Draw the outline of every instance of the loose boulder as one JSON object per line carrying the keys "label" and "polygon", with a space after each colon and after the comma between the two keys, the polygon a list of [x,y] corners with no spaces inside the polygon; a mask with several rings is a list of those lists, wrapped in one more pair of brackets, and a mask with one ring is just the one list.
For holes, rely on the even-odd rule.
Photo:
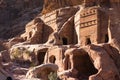
{"label": "loose boulder", "polygon": [[53,72],[57,72],[58,68],[58,66],[54,64],[50,64],[52,63],[48,64],[42,64],[38,66],[34,67],[27,72],[26,77],[28,79],[34,78],[38,78],[44,80],[48,80],[48,76],[51,72],[55,73]]}

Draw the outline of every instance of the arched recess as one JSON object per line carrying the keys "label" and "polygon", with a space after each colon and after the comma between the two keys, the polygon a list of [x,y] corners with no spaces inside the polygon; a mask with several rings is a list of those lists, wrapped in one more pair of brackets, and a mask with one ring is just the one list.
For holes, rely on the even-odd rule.
{"label": "arched recess", "polygon": [[91,42],[90,38],[87,38],[86,41],[86,45],[92,44],[91,43]]}
{"label": "arched recess", "polygon": [[55,63],[56,59],[54,55],[53,55],[49,57],[49,62],[51,63]]}
{"label": "arched recess", "polygon": [[38,52],[37,57],[38,63],[39,65],[43,64],[44,60],[44,59],[46,52]]}
{"label": "arched recess", "polygon": [[105,36],[105,43],[107,43],[109,41],[109,37],[107,33]]}
{"label": "arched recess", "polygon": [[86,80],[87,79],[88,80],[89,76],[97,73],[98,71],[94,66],[88,54],[86,52],[85,54],[79,53],[75,53],[75,55],[73,57],[73,61],[74,65],[73,63],[73,68],[77,70],[78,72],[77,76],[80,80],[81,78]]}
{"label": "arched recess", "polygon": [[45,56],[48,49],[49,48],[45,48],[38,50],[37,55],[36,59],[37,57],[37,64],[40,65],[44,63]]}

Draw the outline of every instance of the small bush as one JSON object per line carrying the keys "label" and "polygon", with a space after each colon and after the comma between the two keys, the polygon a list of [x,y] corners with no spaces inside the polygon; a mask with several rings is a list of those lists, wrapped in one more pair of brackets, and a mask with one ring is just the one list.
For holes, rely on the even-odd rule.
{"label": "small bush", "polygon": [[52,72],[48,75],[48,79],[51,80],[57,80],[57,73],[56,72]]}
{"label": "small bush", "polygon": [[24,48],[14,48],[11,53],[11,58],[14,59],[24,59],[24,56],[29,57],[31,53],[31,52]]}

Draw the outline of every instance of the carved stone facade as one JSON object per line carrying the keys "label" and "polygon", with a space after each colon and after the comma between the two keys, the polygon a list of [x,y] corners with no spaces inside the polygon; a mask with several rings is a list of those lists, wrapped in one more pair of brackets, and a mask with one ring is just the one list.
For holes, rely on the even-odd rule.
{"label": "carved stone facade", "polygon": [[[0,58],[0,64],[3,68],[8,66],[4,65],[3,62],[15,61],[16,65],[20,63],[21,64],[26,63],[24,67],[30,68],[30,66],[35,65],[35,67],[34,68],[29,70],[26,76],[26,78],[31,79],[37,78],[41,80],[49,80],[48,78],[49,74],[51,79],[51,77],[56,77],[56,79],[54,80],[120,80],[120,36],[119,38],[120,30],[120,13],[119,15],[120,9],[119,10],[120,5],[115,5],[118,3],[113,3],[109,4],[110,0],[45,0],[48,3],[45,3],[45,7],[49,5],[51,2],[50,6],[52,7],[54,6],[53,12],[47,13],[43,15],[40,14],[33,19],[35,20],[33,20],[26,25],[25,32],[19,37],[15,37],[9,40],[9,42],[0,41],[0,49],[1,53]],[[24,5],[25,8],[29,8],[32,3],[33,0],[24,0],[26,5]],[[74,6],[71,5],[76,4],[77,4],[78,1],[82,2],[83,1],[85,2],[80,5]],[[21,71],[25,73],[25,72],[20,69],[19,69],[14,73]],[[56,9],[55,3],[57,3],[57,8],[61,7],[59,8],[61,9]],[[9,51],[8,48],[10,48],[10,58],[8,54]],[[11,67],[13,67],[8,70],[12,70],[15,66],[11,66]],[[115,6],[111,8],[110,9],[111,4]],[[5,7],[4,4],[0,7]],[[21,72],[19,74],[23,75]],[[116,1],[120,1],[120,0],[116,0]],[[0,67],[0,71],[1,73],[1,69]],[[8,71],[7,67],[6,70]],[[69,7],[64,7],[67,6]]]}
{"label": "carved stone facade", "polygon": [[26,31],[25,29],[26,32],[22,35],[20,36],[24,38],[23,39],[26,41],[29,41],[31,43],[42,43],[42,39],[43,35],[42,37],[44,24],[43,21],[39,18],[37,18],[31,22],[30,23],[26,25]]}
{"label": "carved stone facade", "polygon": [[[103,5],[99,4],[99,2],[95,2],[95,0],[92,0],[94,1],[88,4],[85,4],[85,6],[79,5],[81,6],[69,7],[61,8],[41,16],[37,16],[37,18],[30,22],[26,27],[26,32],[22,35],[20,36],[25,40],[35,44],[38,43],[42,43],[37,46],[35,45],[27,45],[27,48],[32,48],[35,53],[36,63],[39,65],[52,63],[57,65],[58,67],[57,73],[59,78],[62,80],[84,80],[82,79],[89,80],[120,80],[120,75],[118,70],[117,69],[119,63],[113,63],[119,61],[114,56],[119,56],[119,51],[115,48],[114,48],[112,44],[108,43],[109,39],[108,29],[110,25],[109,24],[109,18],[107,10],[109,11],[109,7],[108,6],[104,8]],[[55,1],[60,1],[58,0],[52,0]],[[107,44],[102,44],[105,43]],[[110,65],[112,66],[107,66]]]}
{"label": "carved stone facade", "polygon": [[[77,42],[77,35],[75,31],[74,24],[74,16],[71,15],[73,15],[78,11],[79,7],[65,7],[67,8],[63,8],[50,12],[52,13],[48,13],[42,16],[39,16],[35,19],[26,25],[26,30],[25,30],[26,32],[22,35],[20,36],[23,37],[25,41],[29,41],[31,43],[35,43],[33,44],[38,43],[36,44],[40,43],[53,44],[65,45],[72,44],[76,44]],[[67,13],[68,12],[70,13]]]}
{"label": "carved stone facade", "polygon": [[106,14],[103,10],[102,12],[102,8],[95,6],[96,7],[84,8],[86,9],[82,10],[80,16],[81,14],[80,23],[80,41],[81,45],[94,44],[103,43],[107,43],[108,41],[108,17],[107,12]]}
{"label": "carved stone facade", "polygon": [[[63,62],[63,60],[65,56],[64,54],[65,50],[64,48],[60,48],[59,46],[56,46],[49,48],[46,54],[45,59],[45,63],[53,63],[58,65],[59,66],[60,66],[58,70],[60,72],[64,70],[64,66],[65,66]],[[55,55],[55,53],[56,53],[56,54]]]}
{"label": "carved stone facade", "polygon": [[[95,6],[91,7],[87,7],[85,8],[81,6],[76,6],[78,7],[68,7],[56,10],[46,14],[42,16],[37,16],[39,17],[35,19],[28,24],[27,23],[26,29],[26,33],[21,36],[21,37],[25,38],[23,39],[31,42],[29,43],[40,43],[55,44],[66,45],[71,44],[75,44],[84,45],[90,44],[107,43],[109,41],[108,32],[108,14],[104,11],[102,7]],[[76,16],[71,16],[74,15]],[[68,12],[70,13],[67,13]]]}
{"label": "carved stone facade", "polygon": [[[75,79],[79,80],[83,79],[88,80],[92,80],[102,78],[107,80],[112,79],[110,80],[115,80],[120,79],[119,77],[120,73],[119,75],[117,68],[113,62],[113,60],[109,57],[108,52],[109,54],[109,49],[113,49],[113,47],[107,44],[98,45],[91,45],[84,47],[78,48],[80,47],[72,46],[54,46],[48,49],[48,51],[46,53],[44,61],[45,64],[50,63],[52,63],[58,65],[58,75],[60,79],[64,80]],[[106,68],[107,65],[112,65],[110,66],[109,66]],[[98,51],[101,50],[102,50],[102,52]]]}

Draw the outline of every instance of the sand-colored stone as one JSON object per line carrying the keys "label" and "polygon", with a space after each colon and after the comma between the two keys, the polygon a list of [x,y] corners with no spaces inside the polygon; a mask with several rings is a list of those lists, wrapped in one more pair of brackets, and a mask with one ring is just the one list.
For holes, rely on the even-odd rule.
{"label": "sand-colored stone", "polygon": [[80,18],[81,16],[80,21],[80,37],[79,37],[81,42],[79,43],[82,45],[92,44],[107,43],[109,41],[108,36],[108,13],[104,11],[102,11],[102,7],[93,6],[95,7],[85,8],[85,9],[81,11],[80,16],[81,14]]}
{"label": "sand-colored stone", "polygon": [[[43,11],[46,9],[45,14],[41,16],[39,15],[29,23],[26,26],[26,28],[25,33],[20,36],[25,42],[13,45],[11,49],[11,54],[13,54],[12,52],[15,48],[24,49],[29,50],[27,51],[33,52],[31,56],[30,57],[26,57],[25,53],[22,52],[23,57],[22,55],[21,57],[17,56],[20,60],[24,61],[28,59],[29,60],[39,65],[32,69],[27,73],[27,78],[39,78],[39,79],[43,78],[46,80],[49,73],[53,71],[57,72],[58,77],[63,80],[84,80],[82,79],[89,80],[120,80],[120,61],[119,63],[120,57],[120,41],[119,34],[120,36],[119,21],[119,5],[115,5],[118,3],[113,3],[112,0],[103,0],[99,1],[91,0],[84,0],[84,4],[76,6],[72,6],[71,1],[63,0],[62,1],[58,0],[45,0],[44,10]],[[50,63],[59,67],[55,70],[51,70],[52,66],[51,66],[46,73],[40,68],[47,68],[43,65],[51,64]],[[40,75],[40,78],[35,76],[40,74],[44,74],[45,75]],[[74,0],[72,3],[76,2],[78,0]],[[51,6],[54,6],[54,9],[51,9]],[[11,41],[15,41],[17,42],[15,38]],[[19,38],[18,41],[19,43]],[[35,58],[30,58],[33,57]]]}
{"label": "sand-colored stone", "polygon": [[35,19],[28,24],[26,26],[26,32],[20,36],[26,41],[29,41],[31,43],[35,43],[33,44],[38,43],[42,43],[42,39],[43,35],[42,37],[43,33],[43,29],[45,25],[43,21],[39,18],[37,18]]}
{"label": "sand-colored stone", "polygon": [[48,80],[48,75],[52,72],[56,72],[58,68],[58,66],[54,64],[43,64],[39,66],[37,66],[28,71],[27,75],[26,73],[26,78],[30,79],[31,78],[39,78],[44,80]]}

